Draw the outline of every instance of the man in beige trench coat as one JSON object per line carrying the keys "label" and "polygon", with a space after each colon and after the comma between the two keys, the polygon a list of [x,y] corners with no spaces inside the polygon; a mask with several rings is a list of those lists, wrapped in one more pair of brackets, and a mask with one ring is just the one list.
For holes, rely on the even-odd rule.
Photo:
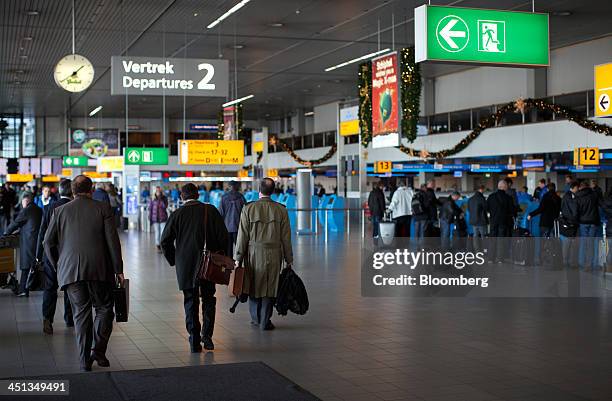
{"label": "man in beige trench coat", "polygon": [[293,255],[291,241],[291,230],[286,207],[274,201],[269,197],[274,193],[275,183],[271,178],[264,178],[260,185],[260,199],[245,206],[241,214],[237,240],[234,256],[237,266],[243,263],[246,268],[244,287],[244,292],[249,295],[249,306],[252,324],[257,325],[263,330],[273,330],[274,326],[270,320],[278,287],[280,273],[283,259],[289,269],[293,262]]}

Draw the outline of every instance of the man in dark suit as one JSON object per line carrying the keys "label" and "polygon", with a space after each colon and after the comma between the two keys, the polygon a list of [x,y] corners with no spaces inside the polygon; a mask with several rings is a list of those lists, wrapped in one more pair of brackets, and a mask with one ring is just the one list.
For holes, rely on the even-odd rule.
{"label": "man in dark suit", "polygon": [[17,296],[22,297],[29,297],[29,292],[27,286],[27,281],[29,269],[36,261],[36,244],[38,232],[42,217],[42,210],[33,203],[33,196],[29,191],[23,195],[21,203],[22,208],[16,218],[5,230],[4,235],[9,235],[14,233],[19,229],[19,240],[20,254],[19,267],[21,271],[20,284],[19,292]]}
{"label": "man in dark suit", "polygon": [[[73,310],[77,341],[80,355],[81,370],[90,372],[93,361],[104,367],[111,366],[105,355],[114,320],[112,289],[117,280],[122,283],[124,279],[120,242],[114,222],[114,214],[109,205],[92,199],[92,182],[90,178],[79,174],[72,183],[72,189],[75,199],[55,209],[44,239],[45,252],[52,266],[56,267],[59,286],[67,292]],[[96,311],[95,328],[92,319],[92,304]]]}
{"label": "man in dark suit", "polygon": [[487,209],[490,214],[490,236],[498,238],[496,241],[496,246],[490,256],[491,260],[495,260],[500,264],[507,254],[507,249],[506,238],[511,237],[514,224],[514,218],[516,215],[516,211],[513,199],[507,192],[508,186],[505,180],[498,181],[498,190],[491,194],[487,200]]}
{"label": "man in dark suit", "polygon": [[[42,221],[38,235],[36,254],[37,261],[43,261],[45,277],[42,308],[43,316],[43,333],[53,335],[53,324],[57,301],[58,296],[57,292],[59,287],[57,277],[57,272],[48,259],[44,254],[43,240],[49,225],[52,216],[55,209],[71,201],[72,197],[71,180],[67,179],[62,179],[59,184],[59,191],[60,199],[53,201],[44,207]],[[67,291],[64,291],[64,320],[67,327],[74,327],[72,311],[68,297]]]}
{"label": "man in dark suit", "polygon": [[[191,351],[195,353],[202,351],[201,341],[207,350],[215,349],[212,339],[216,311],[215,284],[209,281],[198,281],[196,277],[198,272],[200,258],[205,245],[208,250],[217,252],[226,250],[228,238],[228,233],[222,217],[215,207],[198,201],[198,190],[194,184],[189,183],[182,187],[181,196],[185,204],[170,215],[162,235],[160,243],[164,255],[168,262],[172,266],[176,265],[176,272],[179,290],[183,290],[186,326],[189,336]],[[202,297],[203,326],[200,334],[199,301]]]}

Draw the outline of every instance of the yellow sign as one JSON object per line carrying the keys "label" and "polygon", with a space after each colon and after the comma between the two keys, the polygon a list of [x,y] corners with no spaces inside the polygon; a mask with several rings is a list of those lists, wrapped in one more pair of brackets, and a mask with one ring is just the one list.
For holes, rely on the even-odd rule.
{"label": "yellow sign", "polygon": [[267,176],[270,177],[277,177],[279,176],[278,171],[278,169],[268,169],[267,172]]}
{"label": "yellow sign", "polygon": [[97,172],[108,172],[123,171],[124,165],[124,156],[110,156],[106,157],[101,157],[97,159],[97,169],[96,167]]}
{"label": "yellow sign", "polygon": [[7,174],[6,177],[6,181],[9,182],[28,182],[34,180],[34,175],[30,174]]}
{"label": "yellow sign", "polygon": [[574,165],[591,166],[598,166],[600,163],[600,159],[599,148],[595,147],[591,147],[587,148],[576,148],[574,151]]}
{"label": "yellow sign", "polygon": [[392,170],[392,162],[390,161],[377,161],[375,164],[375,173],[390,173]]}
{"label": "yellow sign", "polygon": [[72,177],[73,173],[73,170],[70,168],[63,168],[61,174],[61,176],[68,177]]}
{"label": "yellow sign", "polygon": [[108,174],[105,172],[101,172],[87,171],[82,174],[92,179],[97,179],[108,178]]}
{"label": "yellow sign", "polygon": [[249,171],[245,169],[242,169],[238,171],[238,177],[245,178],[243,177],[248,177]]}
{"label": "yellow sign", "polygon": [[262,142],[254,142],[252,146],[252,148],[253,152],[257,153],[258,152],[263,152],[264,148],[264,143]]}
{"label": "yellow sign", "polygon": [[219,165],[244,164],[244,140],[178,140],[179,158],[179,164],[185,165],[200,164],[206,165],[215,164]]}
{"label": "yellow sign", "polygon": [[595,114],[596,117],[612,117],[612,63],[597,65],[594,68],[594,92]]}
{"label": "yellow sign", "polygon": [[48,175],[42,177],[42,182],[59,182],[61,178],[55,175]]}
{"label": "yellow sign", "polygon": [[359,120],[353,120],[349,121],[345,121],[340,123],[340,134],[341,136],[345,136],[358,135],[360,132],[359,124]]}

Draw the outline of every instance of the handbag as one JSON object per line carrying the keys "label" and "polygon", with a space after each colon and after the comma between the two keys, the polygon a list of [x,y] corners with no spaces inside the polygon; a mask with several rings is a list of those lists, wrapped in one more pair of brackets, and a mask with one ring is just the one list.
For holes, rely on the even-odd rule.
{"label": "handbag", "polygon": [[578,229],[578,225],[569,221],[564,217],[563,216],[558,219],[559,227],[559,232],[562,236],[571,238],[576,236]]}
{"label": "handbag", "polygon": [[44,271],[42,264],[37,261],[32,264],[29,270],[26,283],[26,288],[30,291],[37,291],[42,289],[45,278]]}
{"label": "handbag", "polygon": [[234,260],[230,257],[226,256],[223,252],[213,252],[206,249],[207,245],[207,222],[208,206],[205,206],[204,221],[204,244],[197,276],[197,279],[210,281],[222,285],[229,285],[231,272],[234,270]]}
{"label": "handbag", "polygon": [[231,271],[229,285],[228,287],[230,296],[239,297],[243,294],[243,288],[245,269],[243,266],[236,267],[232,272]]}
{"label": "handbag", "polygon": [[115,314],[116,322],[127,322],[129,313],[129,279],[124,279],[122,284],[118,281],[112,291],[114,303]]}

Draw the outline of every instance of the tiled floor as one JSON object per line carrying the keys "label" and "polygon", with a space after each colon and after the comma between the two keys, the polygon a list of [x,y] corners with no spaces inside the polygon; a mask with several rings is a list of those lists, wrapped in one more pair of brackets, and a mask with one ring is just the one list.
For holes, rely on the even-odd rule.
{"label": "tiled floor", "polygon": [[[234,316],[227,311],[231,302],[224,288],[218,288],[218,305],[214,352],[193,355],[189,353],[183,321],[182,296],[177,289],[174,272],[155,251],[147,234],[131,233],[122,237],[127,276],[131,279],[131,314],[129,323],[116,324],[111,340],[109,360],[113,369],[135,369],[262,360],[324,400],[388,400],[475,401],[510,400],[523,401],[612,400],[612,302],[595,299],[456,299],[362,298],[360,294],[360,242],[356,236],[350,241],[332,236],[328,245],[312,237],[295,238],[296,269],[308,287],[311,307],[306,316],[275,317],[276,331],[263,333],[249,326],[246,304],[241,304]],[[41,296],[39,292],[27,299],[14,298],[7,290],[0,293],[0,377],[79,371],[72,331],[63,325],[58,306],[54,336],[44,336],[41,331]]]}

